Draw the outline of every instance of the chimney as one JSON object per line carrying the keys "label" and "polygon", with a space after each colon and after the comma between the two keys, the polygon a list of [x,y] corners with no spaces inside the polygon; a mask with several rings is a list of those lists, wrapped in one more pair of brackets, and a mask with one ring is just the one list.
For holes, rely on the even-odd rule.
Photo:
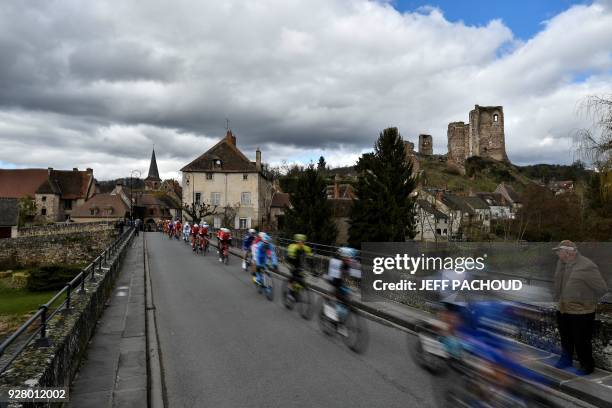
{"label": "chimney", "polygon": [[234,146],[236,146],[236,138],[233,134],[231,130],[228,130],[226,134],[226,139],[228,143]]}
{"label": "chimney", "polygon": [[87,173],[92,174],[93,174],[93,169],[91,168],[87,168],[86,171]]}
{"label": "chimney", "polygon": [[261,152],[258,147],[256,151],[256,169],[257,171],[261,171]]}
{"label": "chimney", "polygon": [[53,169],[52,167],[48,167],[48,175],[50,176],[53,170]]}
{"label": "chimney", "polygon": [[74,170],[72,171],[77,172],[78,170],[78,168],[76,167],[72,169]]}

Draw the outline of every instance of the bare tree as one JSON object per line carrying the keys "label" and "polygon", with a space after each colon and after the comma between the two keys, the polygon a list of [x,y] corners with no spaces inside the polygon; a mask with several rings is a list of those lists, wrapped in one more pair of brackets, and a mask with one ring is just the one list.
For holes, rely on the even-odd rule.
{"label": "bare tree", "polygon": [[240,207],[240,203],[237,203],[233,205],[229,204],[223,207],[222,218],[221,222],[223,227],[229,228],[233,228],[235,223],[235,218],[238,212]]}
{"label": "bare tree", "polygon": [[579,104],[579,109],[593,124],[592,128],[581,129],[577,131],[574,138],[576,145],[578,154],[584,159],[590,161],[602,171],[608,171],[612,170],[612,95],[606,96],[589,96]]}
{"label": "bare tree", "polygon": [[198,223],[204,218],[208,216],[217,214],[218,206],[204,203],[195,203],[191,205],[184,202],[182,209],[192,220]]}

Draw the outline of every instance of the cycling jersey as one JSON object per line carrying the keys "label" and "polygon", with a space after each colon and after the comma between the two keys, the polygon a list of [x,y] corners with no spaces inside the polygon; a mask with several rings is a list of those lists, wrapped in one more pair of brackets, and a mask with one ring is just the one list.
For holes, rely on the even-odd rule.
{"label": "cycling jersey", "polygon": [[288,261],[293,268],[297,269],[301,268],[301,264],[304,256],[308,255],[309,256],[313,254],[310,247],[304,244],[301,245],[297,243],[293,243],[288,246],[287,253]]}
{"label": "cycling jersey", "polygon": [[257,268],[263,267],[267,264],[268,257],[273,267],[277,267],[278,263],[277,261],[276,252],[273,244],[269,242],[267,243],[261,241],[256,244],[253,253]]}
{"label": "cycling jersey", "polygon": [[194,224],[191,228],[191,235],[197,235],[199,231],[199,227],[195,225]]}

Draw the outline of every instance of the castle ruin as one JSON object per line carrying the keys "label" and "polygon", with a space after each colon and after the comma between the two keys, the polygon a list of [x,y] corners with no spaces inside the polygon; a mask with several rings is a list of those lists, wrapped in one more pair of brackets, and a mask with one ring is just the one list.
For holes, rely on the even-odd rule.
{"label": "castle ruin", "polygon": [[453,122],[448,124],[448,163],[463,168],[467,158],[477,156],[493,159],[499,161],[508,161],[505,149],[504,119],[502,106],[483,106],[475,105],[475,107],[469,114],[469,123],[459,122]]}
{"label": "castle ruin", "polygon": [[427,134],[420,134],[419,137],[419,154],[428,156],[433,154],[433,149],[432,136]]}

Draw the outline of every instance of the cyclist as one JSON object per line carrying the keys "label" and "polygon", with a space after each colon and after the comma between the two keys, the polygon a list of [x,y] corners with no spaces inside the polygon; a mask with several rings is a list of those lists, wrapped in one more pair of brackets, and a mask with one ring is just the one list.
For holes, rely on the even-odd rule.
{"label": "cyclist", "polygon": [[186,221],[183,227],[183,239],[185,243],[189,242],[190,230],[191,232],[191,227],[188,221]]}
{"label": "cyclist", "polygon": [[197,222],[193,222],[195,223],[191,226],[191,241],[192,249],[195,253],[196,250],[198,234],[199,234],[199,226]]}
{"label": "cyclist", "polygon": [[175,231],[174,236],[177,240],[180,239],[183,229],[181,221],[177,219],[175,223]]}
{"label": "cyclist", "polygon": [[253,282],[261,286],[262,283],[262,274],[269,260],[274,271],[278,270],[278,263],[274,246],[269,235],[264,232],[260,232],[259,236],[260,240],[255,246],[253,252],[253,258],[255,259],[256,267],[256,272],[253,272]]}
{"label": "cyclist", "polygon": [[289,294],[295,302],[296,295],[295,297],[294,283],[297,283],[305,287],[304,277],[302,273],[302,265],[304,257],[312,255],[311,248],[305,244],[307,237],[303,234],[294,234],[294,240],[295,242],[289,245],[287,251],[287,259],[290,266],[291,276],[289,280]]}
{"label": "cyclist", "polygon": [[349,302],[349,290],[344,284],[344,279],[352,275],[357,275],[359,271],[357,262],[355,258],[357,253],[355,249],[348,247],[342,247],[338,249],[337,257],[330,259],[327,277],[335,289],[334,294],[336,301],[336,317],[341,325],[347,315]]}
{"label": "cyclist", "polygon": [[245,267],[245,271],[249,266],[247,260],[250,254],[252,260],[252,246],[257,236],[257,233],[255,229],[251,228],[243,238],[242,244],[242,248],[244,252],[243,257]]}
{"label": "cyclist", "polygon": [[171,240],[172,239],[174,232],[174,225],[175,227],[174,221],[171,221],[169,224],[168,232],[168,236]]}
{"label": "cyclist", "polygon": [[218,239],[219,259],[220,262],[223,262],[223,256],[224,252],[231,244],[231,231],[227,228],[220,228],[217,234]]}
{"label": "cyclist", "polygon": [[209,226],[207,222],[203,222],[200,226],[198,233],[200,246],[202,250],[206,250],[208,245],[208,232]]}

